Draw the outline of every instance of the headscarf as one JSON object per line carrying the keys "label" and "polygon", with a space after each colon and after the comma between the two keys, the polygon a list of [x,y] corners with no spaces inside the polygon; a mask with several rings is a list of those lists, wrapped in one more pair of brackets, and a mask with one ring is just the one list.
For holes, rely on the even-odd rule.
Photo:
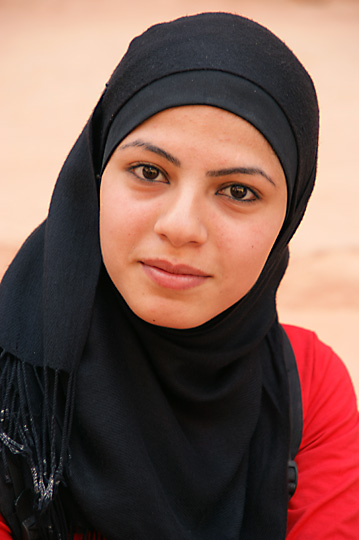
{"label": "headscarf", "polygon": [[[134,40],[109,81],[95,109],[64,164],[56,184],[47,219],[26,241],[3,279],[0,291],[1,411],[0,439],[4,453],[17,455],[31,480],[37,518],[51,519],[52,529],[66,538],[66,531],[81,530],[84,534],[99,533],[109,540],[122,538],[188,540],[285,538],[287,503],[287,465],[290,438],[288,383],[284,362],[282,335],[276,312],[276,292],[288,263],[288,242],[301,221],[314,184],[317,158],[318,108],[312,80],[293,53],[267,29],[243,17],[222,13],[206,13],[156,25]],[[102,170],[120,140],[141,122],[165,108],[191,104],[214,105],[244,117],[266,137],[279,158],[287,179],[288,205],[285,222],[260,277],[247,295],[232,307],[201,326],[186,331],[154,326],[138,318],[128,307],[103,268],[98,235],[98,193]]]}

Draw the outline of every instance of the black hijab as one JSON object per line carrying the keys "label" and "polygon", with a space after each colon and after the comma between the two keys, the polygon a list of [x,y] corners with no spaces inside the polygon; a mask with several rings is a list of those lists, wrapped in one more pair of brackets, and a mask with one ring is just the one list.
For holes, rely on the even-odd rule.
{"label": "black hijab", "polygon": [[[132,42],[65,163],[56,184],[47,219],[26,241],[3,279],[0,290],[1,432],[6,477],[6,454],[16,454],[29,479],[40,523],[50,519],[54,530],[66,537],[66,530],[96,531],[109,540],[127,538],[184,540],[285,538],[287,503],[287,463],[289,452],[289,401],[281,331],[277,320],[275,296],[288,262],[288,242],[302,219],[315,180],[317,152],[318,108],[312,81],[297,59],[282,42],[262,26],[236,15],[213,13],[187,17],[153,27]],[[189,104],[210,104],[243,116],[265,135],[279,158],[286,176],[289,198],[286,221],[257,283],[240,302],[198,328],[179,330],[153,326],[140,319],[129,309],[102,266],[98,235],[98,188],[103,168],[119,141],[143,120],[165,108]],[[10,514],[9,502],[2,497],[2,513]]]}

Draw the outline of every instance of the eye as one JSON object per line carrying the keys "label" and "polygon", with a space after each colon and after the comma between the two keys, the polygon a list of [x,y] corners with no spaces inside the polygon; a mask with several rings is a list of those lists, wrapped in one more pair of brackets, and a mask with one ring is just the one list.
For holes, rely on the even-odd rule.
{"label": "eye", "polygon": [[236,201],[249,202],[253,202],[259,198],[257,194],[252,190],[246,186],[239,184],[232,184],[223,188],[218,191],[219,194],[227,196]]}
{"label": "eye", "polygon": [[148,181],[166,181],[164,173],[158,168],[150,164],[140,164],[130,168],[130,171],[136,176],[141,179]]}

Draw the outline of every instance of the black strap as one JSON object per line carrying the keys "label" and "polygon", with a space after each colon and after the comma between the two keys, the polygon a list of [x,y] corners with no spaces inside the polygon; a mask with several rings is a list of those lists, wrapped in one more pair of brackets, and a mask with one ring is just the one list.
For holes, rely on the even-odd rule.
{"label": "black strap", "polygon": [[288,337],[283,327],[283,341],[284,355],[288,378],[290,401],[290,426],[291,430],[290,447],[290,457],[288,463],[288,488],[289,498],[291,498],[296,489],[298,481],[298,471],[295,459],[299,449],[302,440],[303,424],[302,395],[300,382],[295,355]]}

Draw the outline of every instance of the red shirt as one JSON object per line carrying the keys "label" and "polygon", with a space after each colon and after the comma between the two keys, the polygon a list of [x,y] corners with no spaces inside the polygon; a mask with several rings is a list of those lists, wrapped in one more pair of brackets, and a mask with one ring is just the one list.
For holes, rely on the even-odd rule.
{"label": "red shirt", "polygon": [[[318,340],[314,333],[300,328],[284,325],[295,352],[302,389],[303,415],[303,437],[296,459],[299,475],[298,487],[289,504],[287,540],[358,540],[359,536],[359,415],[353,386],[346,368],[337,355],[328,347]],[[11,538],[9,530],[0,516],[0,540],[7,540]],[[74,540],[80,540],[81,536],[76,535]]]}
{"label": "red shirt", "polygon": [[358,540],[359,536],[359,417],[355,394],[347,369],[335,353],[318,339],[314,333],[295,327],[285,326],[296,356],[302,391],[303,413],[303,438],[296,459],[299,477],[297,490],[290,502],[288,514],[288,529],[287,540]]}

